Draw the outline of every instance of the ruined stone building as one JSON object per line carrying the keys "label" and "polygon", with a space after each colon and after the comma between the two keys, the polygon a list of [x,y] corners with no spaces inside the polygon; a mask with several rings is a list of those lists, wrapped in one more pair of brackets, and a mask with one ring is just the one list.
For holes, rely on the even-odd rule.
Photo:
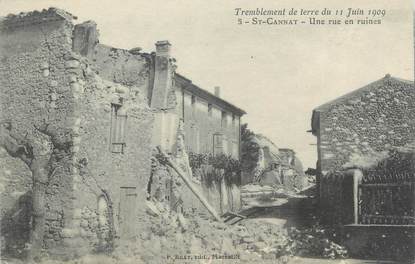
{"label": "ruined stone building", "polygon": [[[239,157],[239,131],[240,119],[244,111],[194,85],[187,79],[175,72],[175,66],[170,54],[170,44],[166,41],[156,42],[156,52],[150,54],[141,52],[139,47],[128,51],[107,46],[99,43],[99,35],[95,23],[91,21],[74,25],[76,17],[62,10],[51,8],[46,10],[7,16],[0,19],[0,76],[1,102],[0,121],[1,125],[0,150],[1,229],[2,251],[20,253],[29,238],[31,203],[43,204],[44,212],[39,214],[44,221],[43,249],[56,254],[71,254],[72,248],[78,254],[111,247],[115,238],[127,239],[135,236],[145,229],[144,203],[148,195],[152,149],[158,145],[171,154],[174,150],[179,120],[184,119],[186,134],[185,142],[190,151],[215,153],[222,152]],[[32,199],[34,192],[38,198]]]}
{"label": "ruined stone building", "polygon": [[253,170],[244,171],[242,180],[244,184],[255,182],[262,184],[260,185],[278,186],[282,187],[283,185],[287,190],[302,189],[307,185],[307,180],[303,168],[302,163],[296,155],[294,150],[287,148],[278,148],[273,142],[263,135],[256,134],[249,140],[258,148],[256,160],[257,163]]}

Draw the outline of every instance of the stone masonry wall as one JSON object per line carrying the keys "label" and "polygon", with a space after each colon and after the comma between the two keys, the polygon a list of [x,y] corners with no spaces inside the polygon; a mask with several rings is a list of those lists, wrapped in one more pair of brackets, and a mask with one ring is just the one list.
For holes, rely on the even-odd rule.
{"label": "stone masonry wall", "polygon": [[150,66],[150,62],[146,57],[141,54],[133,54],[126,50],[113,48],[102,44],[97,44],[92,54],[88,55],[92,66],[99,74],[103,79],[124,85],[132,88],[134,87],[138,89],[144,98],[149,98],[150,74],[151,69]]}
{"label": "stone masonry wall", "polygon": [[145,98],[149,99],[151,94],[151,87],[154,76],[153,56],[152,55],[141,52],[141,48],[134,48],[130,50],[126,50],[112,47],[99,43],[99,32],[96,23],[92,21],[87,21],[80,24],[75,25],[73,36],[73,50],[76,52],[89,59],[89,63],[93,70],[99,74],[102,79],[133,88],[134,87],[139,88],[141,93]]}
{"label": "stone masonry wall", "polygon": [[[74,179],[75,212],[72,227],[65,233],[70,237],[79,237],[74,240],[78,247],[82,245],[84,250],[107,250],[115,237],[126,238],[134,237],[140,228],[144,228],[140,223],[140,218],[144,217],[143,212],[151,166],[151,134],[153,123],[153,114],[147,105],[147,101],[140,91],[142,87],[134,86],[129,87],[104,80],[92,70],[90,65],[83,63],[84,78],[78,81],[82,87],[83,92],[77,103],[77,107],[81,113],[79,124],[79,136],[75,140],[79,147],[76,152],[77,173]],[[125,133],[125,144],[123,153],[113,153],[110,148],[111,114],[111,104],[120,102],[122,97],[122,111],[127,114]],[[133,190],[131,194],[133,199],[127,202],[122,198],[125,186]],[[133,222],[122,222],[123,214],[127,208],[133,216]],[[127,227],[130,232],[126,235],[125,231]]]}
{"label": "stone masonry wall", "polygon": [[[150,68],[144,58],[138,55],[127,55],[134,63],[126,63],[131,70],[130,75],[123,71],[123,66],[114,59],[114,49],[105,49],[113,55],[111,61],[97,63],[73,52],[73,32],[72,15],[60,10],[51,9],[42,11],[9,16],[0,23],[0,60],[1,100],[0,123],[10,122],[13,128],[12,133],[22,139],[33,143],[35,154],[50,151],[53,169],[46,191],[46,223],[44,248],[53,255],[76,255],[89,253],[93,250],[107,250],[116,238],[131,238],[145,228],[144,202],[146,198],[146,189],[150,174],[151,138],[153,115],[148,106],[146,95]],[[0,179],[1,196],[2,250],[21,257],[30,230],[31,176],[29,168],[20,160],[11,157],[2,149],[0,163],[1,168]],[[114,153],[110,152],[111,103],[120,103],[122,98],[122,111],[128,115],[125,136],[125,153]],[[37,128],[46,126],[52,131],[52,137],[41,133]]]}
{"label": "stone masonry wall", "polygon": [[389,149],[393,147],[402,146],[415,139],[415,95],[413,82],[397,80],[388,76],[383,79],[374,83],[367,89],[330,106],[326,109],[320,112],[319,150],[320,152],[319,158],[323,175],[330,170],[338,169],[354,155],[366,155],[374,152],[380,152]]}
{"label": "stone masonry wall", "polygon": [[[74,96],[70,81],[70,76],[75,63],[71,54],[72,16],[62,11],[53,9],[43,11],[7,16],[0,24],[0,79],[1,99],[0,122],[8,122],[12,124],[11,134],[23,140],[30,142],[34,147],[34,155],[50,155],[52,170],[46,190],[46,218],[45,241],[44,247],[48,248],[62,243],[61,231],[65,224],[64,215],[70,215],[72,208],[72,175],[71,171],[72,149],[72,140],[74,120]],[[1,213],[3,249],[12,254],[21,254],[22,246],[27,242],[29,228],[20,228],[23,224],[28,226],[31,198],[31,174],[29,169],[20,159],[7,157],[7,153],[2,150],[0,181],[5,190],[1,192]],[[52,137],[41,132],[38,128],[48,124],[48,130],[52,132]]]}

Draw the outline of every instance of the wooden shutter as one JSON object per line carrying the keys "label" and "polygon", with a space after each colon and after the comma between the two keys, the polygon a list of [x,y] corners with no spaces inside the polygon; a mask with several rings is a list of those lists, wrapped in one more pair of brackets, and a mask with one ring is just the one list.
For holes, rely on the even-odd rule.
{"label": "wooden shutter", "polygon": [[123,153],[125,145],[125,135],[127,119],[127,115],[125,114],[119,114],[121,106],[122,105],[112,104],[111,119],[111,133],[110,137],[111,143],[111,151],[115,153]]}

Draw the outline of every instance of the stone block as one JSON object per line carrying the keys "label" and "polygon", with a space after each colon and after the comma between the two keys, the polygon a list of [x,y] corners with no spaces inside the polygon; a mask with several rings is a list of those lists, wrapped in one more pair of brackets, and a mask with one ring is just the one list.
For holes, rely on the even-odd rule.
{"label": "stone block", "polygon": [[75,69],[80,67],[80,62],[77,60],[69,60],[65,62],[65,68],[68,69]]}
{"label": "stone block", "polygon": [[58,84],[59,83],[55,80],[53,80],[50,82],[50,86],[52,87],[56,87]]}
{"label": "stone block", "polygon": [[43,77],[47,77],[51,74],[50,73],[49,69],[44,69],[42,73]]}
{"label": "stone block", "polygon": [[80,223],[80,226],[83,228],[88,228],[89,222],[88,224],[88,220],[84,219],[82,219]]}
{"label": "stone block", "polygon": [[62,230],[61,234],[63,238],[70,238],[80,235],[80,233],[79,229],[73,229],[66,228],[62,229]]}
{"label": "stone block", "polygon": [[40,66],[41,71],[42,70],[49,69],[49,63],[47,62],[42,62]]}
{"label": "stone block", "polygon": [[78,208],[75,208],[73,211],[73,218],[76,219],[81,219],[82,215],[82,210]]}

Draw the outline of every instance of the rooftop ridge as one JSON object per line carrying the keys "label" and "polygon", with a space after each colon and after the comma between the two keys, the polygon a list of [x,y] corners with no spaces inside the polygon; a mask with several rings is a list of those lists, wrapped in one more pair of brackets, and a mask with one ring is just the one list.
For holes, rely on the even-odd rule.
{"label": "rooftop ridge", "polygon": [[392,81],[399,82],[407,84],[414,84],[414,81],[399,78],[391,76],[390,74],[386,74],[385,77],[382,78],[365,85],[359,88],[342,95],[323,104],[313,109],[313,111],[322,111],[326,110],[326,108],[335,103],[341,102],[353,96],[371,89],[376,86],[384,83],[387,81]]}
{"label": "rooftop ridge", "polygon": [[177,77],[181,79],[185,82],[187,82],[185,89],[192,89],[196,90],[201,93],[201,96],[209,97],[213,98],[226,107],[231,109],[235,111],[239,114],[242,115],[246,114],[246,112],[240,108],[227,101],[200,87],[192,82],[192,81],[181,74],[176,72],[174,77]]}

